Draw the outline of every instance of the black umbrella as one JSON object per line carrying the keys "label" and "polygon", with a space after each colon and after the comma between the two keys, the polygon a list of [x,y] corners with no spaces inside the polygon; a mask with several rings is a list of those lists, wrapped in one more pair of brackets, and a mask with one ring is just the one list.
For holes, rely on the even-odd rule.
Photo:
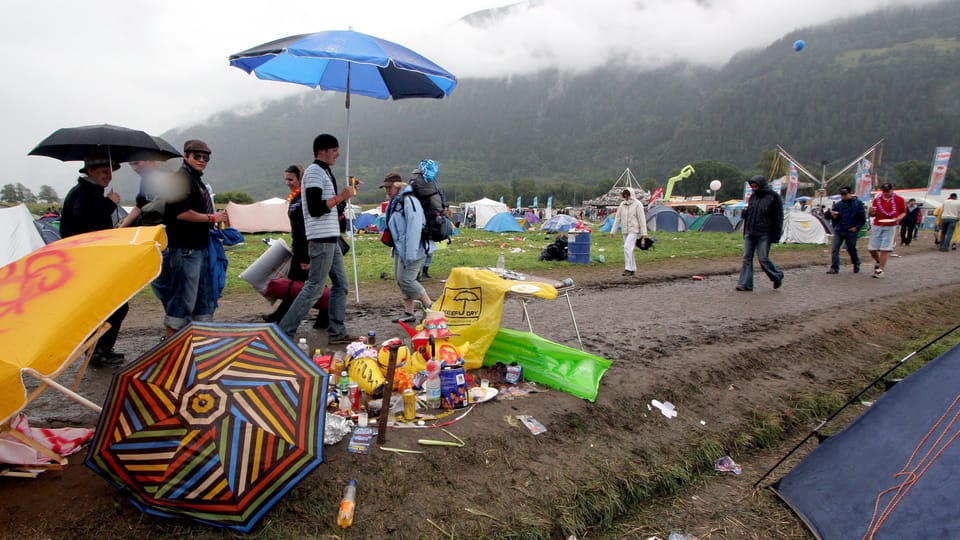
{"label": "black umbrella", "polygon": [[139,160],[149,160],[164,161],[171,158],[182,156],[174,147],[159,137],[154,137],[142,131],[106,124],[85,126],[58,129],[38,144],[28,155],[46,156],[65,161],[80,161],[90,156],[105,155],[112,161],[116,163]]}

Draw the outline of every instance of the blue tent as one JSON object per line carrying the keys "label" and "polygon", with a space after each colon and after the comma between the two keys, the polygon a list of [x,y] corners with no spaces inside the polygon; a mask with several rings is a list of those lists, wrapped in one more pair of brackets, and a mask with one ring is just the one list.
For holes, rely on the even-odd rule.
{"label": "blue tent", "polygon": [[955,421],[960,411],[957,400],[960,383],[960,348],[958,344],[892,387],[844,430],[826,439],[774,487],[777,493],[798,514],[818,539],[873,538],[960,538],[960,521],[955,510],[960,504],[960,491],[953,480],[960,477],[960,444],[954,444],[958,428]]}
{"label": "blue tent", "polygon": [[711,213],[698,217],[693,223],[689,225],[688,230],[694,231],[713,232],[734,232],[734,227],[730,220],[724,215],[720,213]]}
{"label": "blue tent", "polygon": [[670,207],[659,205],[648,209],[646,213],[648,230],[652,231],[679,232],[687,230],[686,222],[682,219],[677,211]]}
{"label": "blue tent", "polygon": [[363,230],[374,223],[378,216],[368,213],[360,213],[354,221],[354,226],[356,230]]}
{"label": "blue tent", "polygon": [[611,232],[612,227],[614,219],[614,216],[610,215],[604,220],[603,224],[599,227],[599,232]]}
{"label": "blue tent", "polygon": [[496,214],[489,219],[483,229],[490,232],[523,232],[524,230],[520,225],[515,217],[509,212],[501,212]]}
{"label": "blue tent", "polygon": [[541,226],[541,230],[549,232],[566,232],[575,227],[578,221],[577,219],[569,215],[563,214],[558,214],[545,221]]}

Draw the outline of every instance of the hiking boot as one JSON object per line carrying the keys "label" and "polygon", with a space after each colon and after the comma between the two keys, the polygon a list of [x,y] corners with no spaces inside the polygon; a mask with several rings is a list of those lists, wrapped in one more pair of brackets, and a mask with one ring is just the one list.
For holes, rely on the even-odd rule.
{"label": "hiking boot", "polygon": [[853,273],[859,273],[860,271],[860,266],[861,265],[857,264],[853,266]]}
{"label": "hiking boot", "polygon": [[831,268],[826,271],[826,274],[837,274],[839,273],[838,269]]}
{"label": "hiking boot", "polygon": [[781,280],[777,280],[773,282],[773,289],[776,290],[781,288],[783,283],[783,281]]}

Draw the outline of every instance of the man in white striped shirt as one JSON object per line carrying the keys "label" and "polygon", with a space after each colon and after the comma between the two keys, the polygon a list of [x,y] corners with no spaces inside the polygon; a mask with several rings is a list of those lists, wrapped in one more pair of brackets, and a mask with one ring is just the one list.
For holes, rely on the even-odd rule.
{"label": "man in white striped shirt", "polygon": [[320,134],[313,141],[314,162],[306,168],[302,180],[302,208],[304,215],[310,265],[308,276],[303,288],[278,326],[289,338],[294,338],[299,325],[322,293],[328,276],[332,279],[329,306],[328,344],[348,343],[356,339],[348,334],[345,324],[346,299],[348,292],[347,276],[343,256],[339,243],[343,210],[347,202],[354,194],[354,189],[347,185],[338,193],[337,183],[331,169],[339,156],[339,143],[332,134]]}

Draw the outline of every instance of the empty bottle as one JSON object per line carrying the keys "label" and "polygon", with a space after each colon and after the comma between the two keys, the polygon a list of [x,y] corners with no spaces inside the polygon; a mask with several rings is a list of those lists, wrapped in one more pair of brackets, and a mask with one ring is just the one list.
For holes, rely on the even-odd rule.
{"label": "empty bottle", "polygon": [[498,276],[503,276],[505,272],[505,256],[503,251],[501,251],[498,257],[497,261],[496,272]]}
{"label": "empty bottle", "polygon": [[306,338],[299,338],[298,344],[297,345],[300,350],[308,357],[310,356],[309,351],[309,347]]}
{"label": "empty bottle", "polygon": [[343,497],[340,503],[337,518],[337,525],[342,528],[347,528],[352,525],[354,517],[356,502],[356,480],[350,479],[345,488]]}

